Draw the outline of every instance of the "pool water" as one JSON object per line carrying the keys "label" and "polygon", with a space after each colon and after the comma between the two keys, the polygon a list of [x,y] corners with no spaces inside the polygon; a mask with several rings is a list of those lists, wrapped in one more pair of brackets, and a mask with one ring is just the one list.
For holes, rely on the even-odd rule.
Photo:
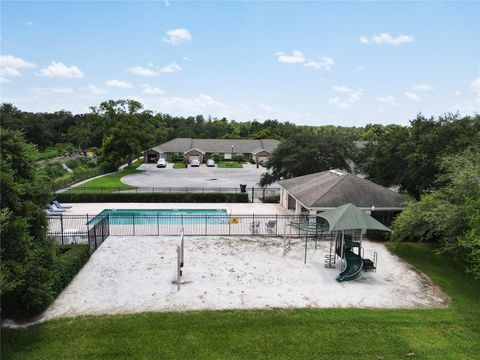
{"label": "pool water", "polygon": [[224,209],[155,209],[141,210],[119,209],[105,209],[88,223],[90,225],[95,225],[107,216],[110,224],[117,225],[131,225],[154,224],[201,224],[205,223],[214,224],[229,224],[228,212]]}

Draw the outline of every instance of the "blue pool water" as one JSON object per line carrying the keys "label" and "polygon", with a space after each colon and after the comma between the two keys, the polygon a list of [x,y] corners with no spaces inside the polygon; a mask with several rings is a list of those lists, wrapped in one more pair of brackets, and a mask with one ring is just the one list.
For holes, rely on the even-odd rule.
{"label": "blue pool water", "polygon": [[95,225],[103,219],[108,216],[109,223],[115,225],[131,225],[154,224],[202,224],[206,223],[213,224],[228,224],[229,222],[227,211],[224,209],[156,209],[140,210],[118,209],[105,209],[93,219],[89,221],[89,225]]}

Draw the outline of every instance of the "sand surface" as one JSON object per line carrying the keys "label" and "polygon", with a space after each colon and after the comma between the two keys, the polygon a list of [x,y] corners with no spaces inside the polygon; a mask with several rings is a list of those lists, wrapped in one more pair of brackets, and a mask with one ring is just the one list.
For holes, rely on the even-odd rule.
{"label": "sand surface", "polygon": [[404,308],[446,306],[448,297],[424,275],[389,252],[382,244],[364,241],[365,257],[373,258],[373,251],[378,253],[378,272],[363,272],[357,280],[339,283],[335,279],[339,272],[339,260],[336,269],[324,268],[325,255],[328,251],[329,242],[319,242],[316,252],[312,241],[308,246],[307,265],[303,261],[305,248],[304,242],[296,241],[287,255],[283,257],[283,240],[278,238],[194,237],[185,237],[185,266],[183,270],[183,283],[179,292],[174,282],[176,275],[176,248],[179,243],[179,237],[120,237],[110,236],[92,256],[85,266],[45,313],[42,320],[67,316],[127,313],[150,311],[172,311],[267,308],[332,307]]}

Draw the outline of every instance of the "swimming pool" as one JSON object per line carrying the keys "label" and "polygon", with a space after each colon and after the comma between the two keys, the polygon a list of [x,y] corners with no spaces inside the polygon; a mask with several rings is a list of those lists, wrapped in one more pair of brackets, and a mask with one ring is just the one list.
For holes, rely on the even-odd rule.
{"label": "swimming pool", "polygon": [[133,225],[156,224],[201,224],[205,223],[212,224],[229,224],[228,212],[224,209],[143,209],[139,210],[125,209],[106,209],[87,223],[90,225],[95,225],[102,220],[107,217],[110,225]]}

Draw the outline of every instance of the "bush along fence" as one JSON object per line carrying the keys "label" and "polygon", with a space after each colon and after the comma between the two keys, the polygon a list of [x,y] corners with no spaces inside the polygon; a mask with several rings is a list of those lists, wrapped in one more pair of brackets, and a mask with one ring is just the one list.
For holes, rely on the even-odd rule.
{"label": "bush along fence", "polygon": [[122,214],[102,213],[96,216],[88,215],[62,215],[49,218],[48,235],[56,240],[56,244],[63,244],[80,243],[89,244],[91,252],[95,251],[108,236],[177,236],[183,231],[185,236],[250,236],[277,237],[281,236],[296,237],[320,237],[325,234],[325,228],[317,224],[317,218],[306,215],[263,215],[252,214],[248,215],[218,214],[188,214],[176,215],[156,213],[148,214],[139,214],[133,211],[126,213],[122,210]]}
{"label": "bush along fence", "polygon": [[[139,187],[131,189],[124,189],[117,187],[75,187],[55,192],[54,195],[56,198],[71,202],[82,202],[99,201],[101,200],[81,200],[84,199],[95,199],[95,197],[90,197],[92,194],[99,195],[98,199],[109,199],[100,201],[114,202],[130,201],[149,202],[253,202],[257,201],[268,202],[279,202],[280,189],[275,187],[249,187],[243,186],[237,188],[217,187]],[[117,198],[132,199],[134,200],[115,200]],[[155,200],[147,200],[153,197]]]}
{"label": "bush along fence", "polygon": [[141,202],[145,203],[152,202],[169,202],[214,203],[248,203],[249,199],[248,194],[244,193],[147,193],[143,192],[135,193],[71,193],[66,192],[56,194],[55,198],[61,202],[72,202],[76,203],[89,202]]}

